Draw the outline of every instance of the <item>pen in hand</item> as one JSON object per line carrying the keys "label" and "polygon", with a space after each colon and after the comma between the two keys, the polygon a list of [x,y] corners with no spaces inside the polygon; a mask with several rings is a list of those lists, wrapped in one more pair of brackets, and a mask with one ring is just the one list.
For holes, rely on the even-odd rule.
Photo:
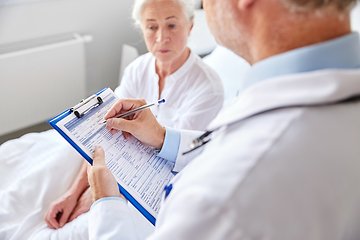
{"label": "pen in hand", "polygon": [[[165,99],[163,99],[156,101],[156,102],[145,105],[130,111],[119,115],[117,116],[114,117],[116,118],[120,118],[125,117],[137,112],[151,107],[155,105],[159,105],[163,103],[165,103]],[[99,124],[103,124],[107,122],[106,120],[102,122],[99,122]]]}

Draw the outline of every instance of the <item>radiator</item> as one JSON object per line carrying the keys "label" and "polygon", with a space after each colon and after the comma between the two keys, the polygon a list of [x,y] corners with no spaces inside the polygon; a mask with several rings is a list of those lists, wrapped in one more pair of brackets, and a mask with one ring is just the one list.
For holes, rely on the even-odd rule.
{"label": "radiator", "polygon": [[44,122],[79,102],[85,95],[85,43],[91,40],[91,36],[81,36],[77,34],[66,34],[3,45],[0,46],[0,135],[2,135],[34,125]]}

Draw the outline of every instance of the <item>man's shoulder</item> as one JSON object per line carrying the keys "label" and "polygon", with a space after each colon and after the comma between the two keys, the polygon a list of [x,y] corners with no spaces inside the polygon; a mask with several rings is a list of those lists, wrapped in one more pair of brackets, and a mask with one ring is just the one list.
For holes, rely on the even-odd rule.
{"label": "man's shoulder", "polygon": [[[231,192],[236,190],[237,184],[242,182],[255,169],[259,168],[266,172],[268,168],[272,167],[274,171],[278,171],[288,164],[302,165],[304,167],[324,164],[328,161],[337,164],[339,158],[348,156],[350,162],[360,157],[360,148],[349,148],[354,142],[360,142],[360,135],[355,133],[360,132],[360,102],[358,102],[312,107],[299,107],[279,109],[260,114],[249,118],[231,123],[212,134],[212,139],[206,146],[202,154],[189,166],[189,170],[203,169],[196,176],[188,177],[198,179],[194,182],[204,180],[209,181],[209,185],[228,185],[222,192],[231,196]],[[217,178],[226,180],[215,184]]]}
{"label": "man's shoulder", "polygon": [[192,176],[191,172],[185,179],[198,179],[193,181],[202,183],[204,179],[211,189],[211,185],[221,187],[223,196],[221,197],[226,203],[226,198],[231,196],[236,189],[238,184],[244,179],[251,170],[273,146],[277,144],[277,140],[286,132],[291,125],[302,113],[302,109],[283,109],[258,115],[248,119],[236,121],[222,127],[210,135],[211,141],[205,145],[203,152],[185,169],[184,176],[189,171],[197,171],[198,168],[203,170]]}
{"label": "man's shoulder", "polygon": [[[275,230],[278,238],[288,239],[292,237],[293,232],[287,231],[294,223],[311,228],[311,224],[317,224],[315,216],[331,216],[330,221],[341,218],[342,211],[349,208],[356,210],[358,205],[349,205],[348,199],[358,199],[352,203],[360,201],[360,190],[348,191],[348,187],[354,182],[360,182],[360,168],[358,162],[360,158],[360,149],[353,144],[360,142],[360,101],[326,106],[288,108],[271,111],[234,123],[218,131],[206,146],[202,154],[183,170],[181,184],[179,180],[179,191],[186,191],[186,186],[191,186],[195,189],[199,189],[198,195],[204,206],[215,206],[214,211],[222,209],[225,217],[244,229],[249,235],[254,236],[256,226],[263,230],[270,226]],[[347,220],[354,219],[356,213],[352,211],[345,211]],[[255,222],[248,220],[253,218],[258,220]],[[308,234],[300,231],[295,234],[304,234]],[[306,204],[306,208],[301,208],[302,204]],[[324,208],[324,204],[328,204],[328,208]],[[261,234],[267,235],[265,231]]]}
{"label": "man's shoulder", "polygon": [[[246,177],[234,194],[236,202],[243,203],[238,206],[244,217],[240,219],[241,225],[248,229],[252,227],[250,223],[246,221],[246,217],[257,216],[257,226],[263,229],[274,223],[273,227],[282,226],[276,230],[277,238],[287,239],[291,238],[291,234],[302,234],[306,240],[308,231],[293,233],[287,230],[294,224],[305,226],[310,230],[312,225],[320,224],[317,220],[319,216],[328,216],[327,222],[334,226],[337,218],[346,221],[350,221],[356,217],[358,207],[356,202],[360,201],[360,190],[348,191],[347,187],[353,182],[360,182],[360,170],[359,166],[360,150],[353,145],[360,142],[360,113],[360,103],[354,103],[340,104],[326,106],[301,108],[301,113],[277,139],[275,143],[262,156]],[[326,226],[318,225],[318,229],[325,230]],[[347,199],[357,199],[350,203]],[[330,229],[335,232],[340,229]],[[290,223],[288,219],[294,219]]]}

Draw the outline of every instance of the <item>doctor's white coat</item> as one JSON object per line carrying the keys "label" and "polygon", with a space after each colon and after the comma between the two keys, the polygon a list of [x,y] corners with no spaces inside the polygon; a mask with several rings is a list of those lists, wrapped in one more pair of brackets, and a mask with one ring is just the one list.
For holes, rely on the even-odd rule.
{"label": "doctor's white coat", "polygon": [[[178,240],[183,239],[308,239],[360,239],[360,100],[332,104],[360,94],[360,70],[322,70],[312,72],[283,76],[267,80],[251,87],[243,93],[231,104],[220,112],[216,119],[210,124],[209,129],[220,129],[212,134],[212,139],[204,148],[202,152],[198,151],[190,156],[181,153],[189,147],[188,142],[198,136],[187,132],[183,132],[177,161],[177,167],[188,165],[173,179],[173,189],[167,198],[163,201],[156,225],[156,230],[148,239]],[[90,239],[137,239],[136,231],[129,216],[127,205],[120,201],[110,200],[101,202],[92,208],[89,223]],[[191,162],[194,154],[199,155]]]}

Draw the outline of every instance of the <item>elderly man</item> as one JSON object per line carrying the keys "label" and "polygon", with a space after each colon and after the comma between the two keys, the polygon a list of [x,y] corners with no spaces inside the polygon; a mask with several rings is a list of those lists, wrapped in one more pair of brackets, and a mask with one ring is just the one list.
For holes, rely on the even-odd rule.
{"label": "elderly man", "polygon": [[[218,42],[246,59],[253,67],[248,73],[242,91],[235,101],[222,111],[208,127],[211,133],[197,142],[198,148],[185,155],[181,154],[189,148],[188,140],[198,137],[197,133],[186,131],[179,132],[159,125],[149,111],[143,111],[129,120],[112,118],[118,111],[125,111],[144,104],[142,100],[120,100],[108,114],[108,129],[119,129],[161,150],[159,155],[176,162],[176,171],[186,166],[173,180],[164,197],[154,233],[148,239],[327,239],[360,239],[360,190],[358,186],[360,179],[360,46],[358,33],[351,33],[349,11],[357,0],[205,0],[204,5],[209,25]],[[136,232],[130,218],[126,202],[117,189],[116,182],[105,165],[102,148],[96,148],[93,167],[87,169],[95,202],[92,207],[89,225],[91,239],[137,239]]]}

